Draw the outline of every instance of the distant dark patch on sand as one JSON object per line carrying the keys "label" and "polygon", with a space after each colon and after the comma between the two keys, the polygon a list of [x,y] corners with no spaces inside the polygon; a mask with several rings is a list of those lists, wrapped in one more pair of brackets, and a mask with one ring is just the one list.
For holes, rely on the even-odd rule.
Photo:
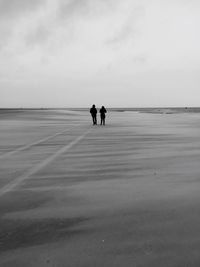
{"label": "distant dark patch on sand", "polygon": [[5,195],[1,197],[0,206],[0,216],[4,215],[6,213],[12,212],[21,211],[38,208],[39,207],[43,204],[51,200],[52,196],[51,197],[49,193],[34,192],[28,191],[15,191],[17,192],[12,192]]}
{"label": "distant dark patch on sand", "polygon": [[168,114],[185,113],[200,113],[200,108],[198,107],[156,107],[158,108],[153,107],[151,108],[112,108],[108,109],[111,111],[118,112],[123,112],[128,111],[144,113],[161,114]]}
{"label": "distant dark patch on sand", "polygon": [[17,118],[25,112],[26,111],[20,110],[14,110],[10,109],[12,110],[7,109],[3,110],[5,109],[0,109],[0,119],[2,120],[15,119]]}
{"label": "distant dark patch on sand", "polygon": [[31,121],[36,121],[34,120],[41,121],[53,121],[55,124],[55,118],[57,122],[62,122],[67,120],[71,120],[72,116],[74,120],[74,117],[78,115],[77,114],[72,112],[65,109],[33,109],[29,108],[31,109],[0,109],[0,120],[11,120],[16,119],[30,122]]}
{"label": "distant dark patch on sand", "polygon": [[26,110],[20,109],[0,109],[0,114],[8,114],[13,113],[11,114],[16,113],[21,113],[25,111]]}
{"label": "distant dark patch on sand", "polygon": [[89,219],[82,217],[75,217],[77,218],[60,219],[56,218],[56,219],[20,220],[12,220],[4,219],[0,220],[0,253],[8,250],[12,250],[22,248],[43,244],[51,242],[56,242],[63,239],[71,237],[77,234],[83,233],[84,231],[80,229],[75,229],[75,227]]}

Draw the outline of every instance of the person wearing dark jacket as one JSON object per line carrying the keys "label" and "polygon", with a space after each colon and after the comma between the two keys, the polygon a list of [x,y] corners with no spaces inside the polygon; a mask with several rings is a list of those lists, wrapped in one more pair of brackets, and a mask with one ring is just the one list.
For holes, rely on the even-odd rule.
{"label": "person wearing dark jacket", "polygon": [[102,124],[105,125],[105,116],[106,118],[105,113],[107,113],[107,111],[104,106],[102,106],[99,112],[100,112],[101,124],[102,126]]}
{"label": "person wearing dark jacket", "polygon": [[96,105],[93,105],[90,110],[91,116],[92,116],[93,124],[94,125],[98,124],[97,123],[97,110],[95,106]]}

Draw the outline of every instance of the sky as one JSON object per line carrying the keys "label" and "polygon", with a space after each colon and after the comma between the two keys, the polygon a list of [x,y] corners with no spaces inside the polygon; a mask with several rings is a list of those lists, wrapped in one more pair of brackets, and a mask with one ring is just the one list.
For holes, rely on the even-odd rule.
{"label": "sky", "polygon": [[0,0],[0,107],[37,107],[88,107],[92,105],[111,107],[145,107],[168,106],[200,106],[200,4],[200,0],[33,0]]}

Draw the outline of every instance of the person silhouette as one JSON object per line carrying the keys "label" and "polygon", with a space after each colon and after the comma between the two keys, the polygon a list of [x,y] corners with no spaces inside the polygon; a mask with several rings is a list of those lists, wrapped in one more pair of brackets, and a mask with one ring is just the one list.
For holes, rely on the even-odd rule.
{"label": "person silhouette", "polygon": [[101,124],[102,126],[102,124],[105,125],[105,116],[106,118],[105,113],[107,113],[107,111],[104,106],[102,106],[99,112],[100,112]]}
{"label": "person silhouette", "polygon": [[90,109],[91,117],[92,115],[93,125],[95,125],[97,124],[97,110],[94,104]]}

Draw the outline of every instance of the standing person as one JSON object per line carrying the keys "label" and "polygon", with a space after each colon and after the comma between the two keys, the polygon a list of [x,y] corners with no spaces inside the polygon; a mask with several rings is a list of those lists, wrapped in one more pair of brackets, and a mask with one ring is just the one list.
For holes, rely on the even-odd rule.
{"label": "standing person", "polygon": [[97,110],[95,106],[96,105],[93,105],[90,110],[91,115],[93,120],[93,125],[96,125],[97,123]]}
{"label": "standing person", "polygon": [[107,111],[104,106],[102,106],[99,112],[100,112],[101,124],[102,126],[102,124],[105,125],[105,116],[106,118],[105,113],[107,113]]}

